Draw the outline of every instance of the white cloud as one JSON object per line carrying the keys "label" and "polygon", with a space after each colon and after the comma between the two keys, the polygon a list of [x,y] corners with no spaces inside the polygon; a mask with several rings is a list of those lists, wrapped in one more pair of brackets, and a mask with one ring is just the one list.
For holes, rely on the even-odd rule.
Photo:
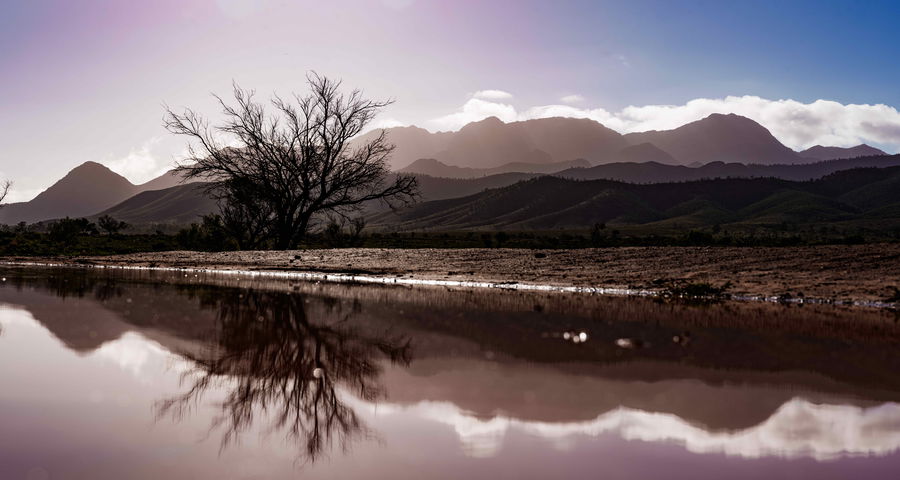
{"label": "white cloud", "polygon": [[162,137],[153,137],[145,142],[138,148],[132,149],[126,156],[116,159],[102,162],[113,171],[125,177],[134,183],[142,183],[152,179],[164,173],[174,167],[174,160],[170,154],[162,143]]}
{"label": "white cloud", "polygon": [[496,116],[505,122],[558,116],[593,119],[621,133],[670,129],[701,119],[713,113],[733,113],[750,118],[768,128],[776,138],[789,147],[800,150],[819,144],[829,146],[852,146],[862,143],[873,143],[900,151],[900,113],[896,108],[882,104],[842,104],[834,101],[822,100],[806,103],[793,100],[770,100],[755,96],[729,96],[724,98],[714,99],[698,98],[681,105],[659,105],[629,106],[617,112],[611,112],[601,108],[583,108],[562,104],[536,106],[520,111],[508,104],[475,98],[471,99],[458,112],[431,120],[427,125],[441,129],[459,129],[468,122],[481,120],[489,116]]}
{"label": "white cloud", "polygon": [[477,92],[471,97],[486,100],[508,100],[514,97],[512,94],[506,91],[489,89],[490,90],[481,90]]}
{"label": "white cloud", "polygon": [[451,426],[457,435],[465,452],[476,457],[491,457],[501,450],[508,432],[515,429],[544,439],[559,449],[566,449],[578,435],[594,437],[612,433],[624,439],[648,442],[670,442],[680,444],[690,452],[704,454],[722,454],[747,458],[775,457],[826,460],[858,455],[886,455],[900,450],[900,403],[887,403],[867,408],[848,405],[816,404],[801,398],[794,398],[784,404],[762,423],[745,429],[730,431],[713,431],[687,421],[676,415],[621,407],[600,415],[589,421],[556,423],[531,421],[502,416],[487,418],[476,417],[450,403],[442,402],[424,402],[405,407],[379,404],[378,413],[408,412]]}
{"label": "white cloud", "polygon": [[376,118],[366,126],[366,131],[378,129],[384,129],[389,128],[406,126],[406,124],[394,118],[390,117],[386,117],[384,118]]}
{"label": "white cloud", "polygon": [[441,117],[436,118],[427,122],[428,126],[440,131],[451,130],[457,130],[469,123],[494,116],[505,122],[510,122],[518,120],[518,115],[515,108],[511,105],[488,101],[477,98],[472,98],[464,104],[460,111]]}
{"label": "white cloud", "polygon": [[[92,356],[114,363],[124,371],[131,373],[135,377],[141,379],[147,379],[152,373],[162,371],[178,359],[158,343],[150,340],[135,332],[127,332],[119,338],[113,341],[105,343],[92,352]],[[183,371],[187,371],[187,367],[183,365],[179,367]]]}
{"label": "white cloud", "polygon": [[575,104],[583,102],[586,99],[582,96],[577,94],[573,94],[571,95],[567,95],[560,98],[560,101],[566,104]]}

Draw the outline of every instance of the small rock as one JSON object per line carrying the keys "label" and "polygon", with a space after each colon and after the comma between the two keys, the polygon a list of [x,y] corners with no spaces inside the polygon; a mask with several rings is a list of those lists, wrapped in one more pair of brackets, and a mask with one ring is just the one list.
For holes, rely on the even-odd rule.
{"label": "small rock", "polygon": [[638,339],[624,338],[620,338],[615,341],[615,343],[618,347],[626,349],[633,349],[642,348],[646,346],[646,345],[643,341]]}

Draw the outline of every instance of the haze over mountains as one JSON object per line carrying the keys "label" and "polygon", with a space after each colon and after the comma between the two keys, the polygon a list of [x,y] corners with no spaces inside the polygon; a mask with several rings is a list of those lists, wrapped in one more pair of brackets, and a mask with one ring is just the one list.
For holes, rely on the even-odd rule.
{"label": "haze over mountains", "polygon": [[[388,140],[397,145],[392,162],[397,171],[418,175],[423,201],[443,200],[473,195],[491,188],[499,188],[546,174],[577,180],[607,179],[633,183],[680,182],[719,177],[773,177],[789,180],[811,180],[843,170],[862,167],[889,167],[900,165],[900,155],[888,156],[882,151],[866,145],[848,148],[818,146],[797,153],[782,144],[758,123],[740,116],[716,114],[669,131],[654,131],[622,135],[590,119],[551,118],[505,123],[494,117],[468,124],[457,132],[432,133],[416,127],[387,128]],[[74,169],[32,201],[6,205],[0,211],[0,223],[9,225],[24,221],[29,223],[66,217],[96,217],[102,213],[130,223],[189,223],[216,209],[215,204],[195,185],[180,185],[180,177],[171,172],[138,186],[98,163],[88,162]],[[365,140],[381,132],[376,130],[361,136]]]}
{"label": "haze over mountains", "polygon": [[[486,169],[492,173],[505,170],[501,167],[507,163],[548,164],[584,159],[593,165],[620,162],[654,162],[678,165],[700,165],[715,161],[750,164],[797,164],[830,159],[885,154],[880,150],[864,145],[850,148],[830,147],[814,147],[803,152],[795,152],[781,143],[763,126],[750,119],[732,114],[715,114],[668,131],[652,131],[622,135],[590,119],[562,118],[548,118],[506,123],[494,117],[468,124],[457,132],[432,133],[416,127],[386,128],[388,139],[397,146],[392,159],[392,169],[435,175],[439,172],[426,169],[427,165],[413,164],[420,159],[431,159],[452,167]],[[380,134],[380,129],[360,137],[365,140]]]}
{"label": "haze over mountains", "polygon": [[398,171],[402,173],[415,173],[444,178],[475,178],[504,173],[537,173],[550,174],[573,168],[587,168],[591,166],[590,162],[581,158],[570,161],[557,162],[544,164],[520,162],[512,162],[492,168],[481,168],[461,167],[448,165],[434,159],[418,159],[408,166]]}

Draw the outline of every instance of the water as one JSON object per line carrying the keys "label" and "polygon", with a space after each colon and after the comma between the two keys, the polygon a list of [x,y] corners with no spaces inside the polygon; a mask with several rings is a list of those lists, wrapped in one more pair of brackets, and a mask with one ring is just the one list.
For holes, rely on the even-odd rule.
{"label": "water", "polygon": [[645,299],[532,292],[478,292],[440,288],[305,283],[188,273],[1,268],[0,299],[0,478],[8,479],[505,478],[894,478],[900,463],[900,325],[892,311],[821,305],[732,304],[684,306]]}

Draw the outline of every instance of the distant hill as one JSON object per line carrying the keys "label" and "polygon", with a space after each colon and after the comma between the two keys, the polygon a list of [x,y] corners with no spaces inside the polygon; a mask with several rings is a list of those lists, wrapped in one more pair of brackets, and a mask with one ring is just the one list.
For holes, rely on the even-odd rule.
{"label": "distant hill", "polygon": [[900,166],[882,169],[857,169],[838,172],[815,181],[799,182],[770,178],[746,179],[722,179],[640,185],[606,180],[577,181],[551,176],[543,176],[466,197],[426,202],[396,213],[392,212],[376,215],[370,220],[372,225],[401,230],[531,229],[588,228],[595,223],[697,226],[717,224],[761,224],[837,222],[871,219],[884,227],[887,223],[900,225]]}
{"label": "distant hill", "polygon": [[606,163],[644,163],[651,162],[670,165],[677,165],[678,161],[673,156],[654,145],[646,142],[629,146],[624,148],[610,157]]}
{"label": "distant hill", "polygon": [[818,145],[799,152],[800,157],[820,160],[827,160],[853,158],[871,156],[888,155],[881,150],[865,144],[861,144],[854,147],[845,148],[839,147],[829,147]]}
{"label": "distant hill", "polygon": [[684,181],[717,178],[754,178],[771,177],[798,181],[816,179],[838,171],[864,167],[890,167],[900,165],[900,155],[873,156],[823,161],[807,164],[785,165],[746,165],[739,163],[712,162],[701,166],[693,167],[674,165],[665,165],[655,162],[633,163],[613,163],[587,168],[577,168],[560,171],[554,175],[566,178],[584,180],[606,179],[634,183],[654,183]]}
{"label": "distant hill", "polygon": [[420,159],[398,171],[402,173],[411,173],[422,174],[434,177],[457,178],[475,178],[504,173],[554,173],[572,168],[586,168],[592,166],[587,160],[582,159],[546,164],[539,164],[519,162],[508,163],[495,168],[482,169],[451,166],[434,159]]}
{"label": "distant hill", "polygon": [[43,220],[68,216],[75,217],[88,215],[111,206],[137,192],[137,188],[126,179],[98,163],[87,162],[71,170],[68,174],[30,201],[9,204],[0,209],[0,224],[14,224],[24,221],[29,223]]}
{"label": "distant hill", "polygon": [[455,133],[451,132],[442,132],[432,133],[424,129],[413,126],[407,127],[394,127],[386,129],[377,129],[364,134],[353,141],[356,144],[371,141],[384,131],[387,135],[387,140],[396,147],[391,155],[389,168],[395,170],[408,165],[419,159],[426,158],[433,158],[436,153],[446,149],[450,139]]}
{"label": "distant hill", "polygon": [[733,114],[713,114],[705,118],[682,126],[672,130],[635,133],[626,134],[625,138],[632,144],[649,143],[672,155],[678,162],[685,165],[694,162],[707,163],[717,161],[729,163],[734,162],[749,164],[790,164],[807,162],[801,156],[780,142],[763,126],[748,118]]}
{"label": "distant hill", "polygon": [[141,192],[109,208],[94,214],[92,218],[107,215],[133,225],[152,223],[187,224],[198,221],[203,215],[217,211],[217,206],[214,200],[208,197],[203,190],[203,183],[191,183],[158,190],[153,190]]}
{"label": "distant hill", "polygon": [[181,177],[170,171],[150,181],[140,185],[135,185],[122,176],[95,162],[86,162],[69,172],[61,179],[30,201],[7,204],[0,208],[0,224],[12,225],[24,221],[30,223],[67,217],[83,217],[111,207],[136,194],[147,190],[165,188],[178,184]]}
{"label": "distant hill", "polygon": [[174,170],[170,170],[157,177],[142,184],[137,185],[137,190],[142,191],[159,190],[168,188],[182,184],[185,178]]}

